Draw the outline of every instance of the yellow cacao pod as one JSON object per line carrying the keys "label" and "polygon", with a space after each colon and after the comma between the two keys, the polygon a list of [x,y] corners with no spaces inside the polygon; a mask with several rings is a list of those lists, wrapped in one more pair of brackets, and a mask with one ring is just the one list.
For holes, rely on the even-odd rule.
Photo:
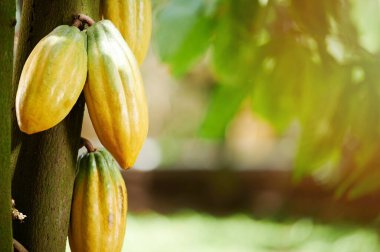
{"label": "yellow cacao pod", "polygon": [[146,138],[148,129],[148,116],[146,99],[142,79],[137,62],[132,52],[120,34],[110,20],[103,20],[96,23],[87,30],[88,44],[88,77],[84,89],[85,98],[91,120],[100,142],[108,149],[118,162],[123,169],[130,168],[134,163]]}
{"label": "yellow cacao pod", "polygon": [[152,27],[152,19],[151,0],[122,0],[118,1],[112,0],[101,0],[101,8],[104,18],[111,20],[118,29],[124,38],[134,54],[140,65],[142,63],[146,55],[149,45]]}
{"label": "yellow cacao pod", "polygon": [[116,163],[107,151],[103,150],[97,150],[85,154],[78,159],[78,173],[75,180],[69,230],[69,243],[72,252],[104,252],[108,251],[117,252],[121,251],[125,234],[127,207],[127,193],[124,181],[119,171]]}
{"label": "yellow cacao pod", "polygon": [[86,35],[74,26],[62,25],[56,28],[36,45],[27,59],[23,68],[20,79],[16,97],[16,111],[17,119],[20,130],[28,134],[39,132],[50,128],[54,126],[64,119],[73,107],[80,95],[85,83],[87,70]]}

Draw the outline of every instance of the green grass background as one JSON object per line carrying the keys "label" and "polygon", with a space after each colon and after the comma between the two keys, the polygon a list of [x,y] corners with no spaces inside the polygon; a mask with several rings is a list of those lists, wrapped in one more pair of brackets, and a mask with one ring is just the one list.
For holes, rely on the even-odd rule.
{"label": "green grass background", "polygon": [[[123,251],[134,252],[380,252],[380,241],[375,227],[368,227],[344,224],[319,224],[309,219],[302,219],[279,222],[268,220],[256,220],[244,214],[238,214],[227,217],[216,217],[190,211],[167,216],[154,213],[134,214],[128,214],[127,229]],[[66,252],[71,251],[67,247]]]}

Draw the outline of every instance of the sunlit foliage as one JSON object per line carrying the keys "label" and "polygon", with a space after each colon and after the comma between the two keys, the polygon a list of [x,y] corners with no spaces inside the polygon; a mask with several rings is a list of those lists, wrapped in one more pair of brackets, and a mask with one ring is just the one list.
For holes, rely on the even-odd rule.
{"label": "sunlit foliage", "polygon": [[179,76],[187,72],[200,60],[206,58],[217,82],[201,132],[204,137],[213,137],[222,138],[228,125],[243,102],[249,101],[254,112],[270,122],[280,136],[294,124],[301,126],[297,155],[294,161],[294,178],[299,179],[306,175],[315,174],[323,175],[325,181],[337,186],[337,195],[353,198],[366,194],[380,188],[380,159],[377,155],[380,151],[380,110],[379,106],[380,98],[380,2],[371,0],[356,1],[352,0],[205,0],[167,0],[157,5],[155,35],[155,45],[162,61],[168,64],[173,74]]}

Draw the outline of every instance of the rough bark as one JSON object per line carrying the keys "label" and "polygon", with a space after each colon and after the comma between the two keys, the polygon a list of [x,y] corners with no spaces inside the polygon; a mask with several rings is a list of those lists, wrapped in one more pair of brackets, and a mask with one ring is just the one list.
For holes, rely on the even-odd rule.
{"label": "rough bark", "polygon": [[[80,140],[80,134],[83,116],[84,104],[83,96],[82,96],[65,120],[52,129],[32,135],[23,134],[19,130],[13,112],[12,131],[12,164],[15,169],[12,187],[13,196],[20,211],[27,215],[26,221],[14,224],[14,237],[30,251],[65,251],[65,246],[69,220],[73,185],[75,177],[75,167]],[[31,51],[38,41],[58,25],[71,23],[73,14],[84,13],[97,20],[99,11],[99,0],[25,0],[23,3],[20,34],[16,55],[13,89],[13,101],[16,93],[17,86],[24,62]]]}
{"label": "rough bark", "polygon": [[1,117],[0,124],[0,251],[12,251],[12,233],[11,210],[11,184],[12,172],[10,164],[11,144],[11,118],[10,114],[11,106],[10,102],[12,87],[13,47],[14,37],[14,27],[16,23],[15,17],[16,13],[15,0],[2,0],[0,3],[0,61],[1,68],[0,73],[0,113]]}

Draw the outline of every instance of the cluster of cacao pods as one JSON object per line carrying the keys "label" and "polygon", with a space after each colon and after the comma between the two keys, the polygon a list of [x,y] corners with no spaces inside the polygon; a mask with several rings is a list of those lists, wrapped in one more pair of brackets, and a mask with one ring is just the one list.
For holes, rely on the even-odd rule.
{"label": "cluster of cacao pods", "polygon": [[29,56],[23,68],[16,97],[16,110],[17,120],[21,131],[31,134],[46,130],[56,125],[66,117],[73,107],[83,90],[90,117],[100,142],[111,152],[122,168],[130,168],[134,163],[146,137],[148,129],[148,122],[147,105],[139,65],[144,59],[149,44],[151,29],[151,8],[149,0],[129,0],[121,1],[103,0],[101,6],[103,17],[108,18],[91,25],[83,31],[74,26],[62,25],[55,29],[38,43]]}
{"label": "cluster of cacao pods", "polygon": [[83,91],[90,118],[100,141],[107,150],[99,150],[87,148],[88,152],[78,158],[78,173],[75,181],[69,233],[69,240],[72,251],[121,251],[125,229],[127,206],[127,194],[125,185],[116,162],[124,169],[132,167],[146,138],[148,129],[148,117],[147,104],[139,65],[143,62],[148,48],[151,31],[151,0],[102,0],[100,10],[104,19],[96,23],[90,18],[84,15],[78,15],[72,25],[60,25],[39,42],[32,51],[24,65],[20,79],[16,97],[16,115],[20,130],[28,134],[32,134],[52,128],[67,116]]}

